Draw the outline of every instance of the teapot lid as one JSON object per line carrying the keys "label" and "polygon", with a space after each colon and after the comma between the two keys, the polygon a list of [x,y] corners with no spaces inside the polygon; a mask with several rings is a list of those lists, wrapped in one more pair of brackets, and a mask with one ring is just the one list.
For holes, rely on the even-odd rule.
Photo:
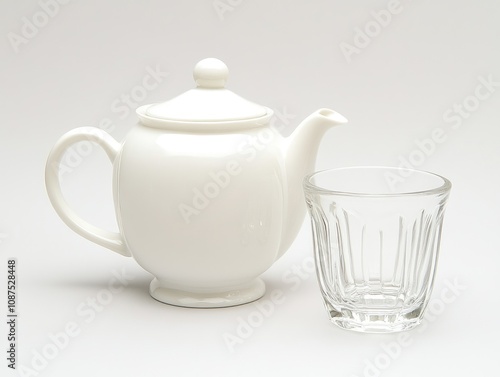
{"label": "teapot lid", "polygon": [[168,124],[175,122],[201,123],[230,122],[252,120],[256,120],[263,117],[267,118],[273,112],[266,107],[256,104],[241,97],[224,87],[228,76],[228,68],[222,61],[214,58],[208,58],[198,62],[194,68],[193,74],[197,87],[163,103],[141,106],[137,112],[142,121],[149,125],[158,126],[164,121]]}

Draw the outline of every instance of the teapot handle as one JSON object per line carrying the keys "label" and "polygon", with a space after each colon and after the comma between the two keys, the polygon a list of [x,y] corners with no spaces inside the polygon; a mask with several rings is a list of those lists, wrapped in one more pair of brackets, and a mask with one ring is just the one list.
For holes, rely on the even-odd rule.
{"label": "teapot handle", "polygon": [[63,155],[70,146],[81,141],[90,141],[95,143],[103,148],[112,163],[114,162],[122,145],[103,130],[93,127],[81,127],[68,132],[59,139],[51,151],[48,157],[45,172],[45,182],[48,195],[51,202],[57,213],[67,226],[80,235],[93,242],[125,256],[131,256],[120,233],[108,231],[94,226],[81,218],[68,204],[64,198],[61,189],[59,177],[59,168]]}

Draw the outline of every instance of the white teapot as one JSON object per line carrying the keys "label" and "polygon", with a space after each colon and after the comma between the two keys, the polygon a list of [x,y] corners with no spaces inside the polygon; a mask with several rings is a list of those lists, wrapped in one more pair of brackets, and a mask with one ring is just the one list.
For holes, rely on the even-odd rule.
{"label": "white teapot", "polygon": [[[343,116],[329,109],[320,109],[304,120],[289,138],[284,138],[270,126],[273,110],[246,100],[225,88],[228,72],[226,65],[220,60],[210,58],[200,61],[193,70],[197,87],[163,103],[142,106],[136,110],[140,120],[120,144],[101,129],[90,127],[77,128],[62,136],[49,155],[46,168],[46,187],[51,203],[63,221],[79,235],[125,256],[131,256],[147,271],[154,275],[149,294],[161,302],[185,307],[221,307],[243,304],[260,298],[265,293],[265,285],[259,277],[289,248],[298,233],[306,213],[301,183],[304,176],[313,170],[319,142],[326,130],[335,125],[348,122]],[[58,170],[63,153],[73,144],[87,139],[101,146],[113,164],[113,194],[119,233],[98,228],[83,220],[68,206],[61,192]]]}

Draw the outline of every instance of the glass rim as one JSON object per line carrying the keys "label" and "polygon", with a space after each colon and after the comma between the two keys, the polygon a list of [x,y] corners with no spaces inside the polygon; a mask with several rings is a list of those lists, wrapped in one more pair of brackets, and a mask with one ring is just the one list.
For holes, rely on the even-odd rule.
{"label": "glass rim", "polygon": [[[346,167],[332,168],[316,171],[305,176],[303,180],[303,186],[305,190],[325,195],[338,195],[356,197],[365,197],[369,198],[386,197],[402,197],[411,196],[434,195],[449,192],[452,186],[451,181],[441,175],[428,171],[411,168],[405,168],[389,166],[352,166],[350,167]],[[442,184],[438,186],[428,189],[403,192],[371,193],[366,193],[360,192],[329,189],[315,184],[311,182],[312,178],[320,174],[330,172],[335,172],[344,170],[360,170],[363,169],[374,170],[401,171],[406,171],[414,173],[423,174],[427,176],[432,176],[441,180]]]}

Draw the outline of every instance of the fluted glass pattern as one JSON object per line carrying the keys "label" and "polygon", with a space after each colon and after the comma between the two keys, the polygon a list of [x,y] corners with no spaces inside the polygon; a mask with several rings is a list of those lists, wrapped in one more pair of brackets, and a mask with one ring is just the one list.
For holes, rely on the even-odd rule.
{"label": "fluted glass pattern", "polygon": [[[401,173],[397,168],[352,168],[326,171],[307,177],[304,184],[306,201],[311,218],[318,280],[328,313],[332,321],[342,327],[359,331],[374,332],[398,331],[412,328],[420,322],[431,293],[438,258],[444,211],[451,185],[446,179],[429,173],[413,171],[414,176],[399,191],[393,190],[379,177],[388,172]],[[341,186],[342,191],[335,191],[335,186]],[[354,182],[351,186],[348,181],[350,177]]]}

